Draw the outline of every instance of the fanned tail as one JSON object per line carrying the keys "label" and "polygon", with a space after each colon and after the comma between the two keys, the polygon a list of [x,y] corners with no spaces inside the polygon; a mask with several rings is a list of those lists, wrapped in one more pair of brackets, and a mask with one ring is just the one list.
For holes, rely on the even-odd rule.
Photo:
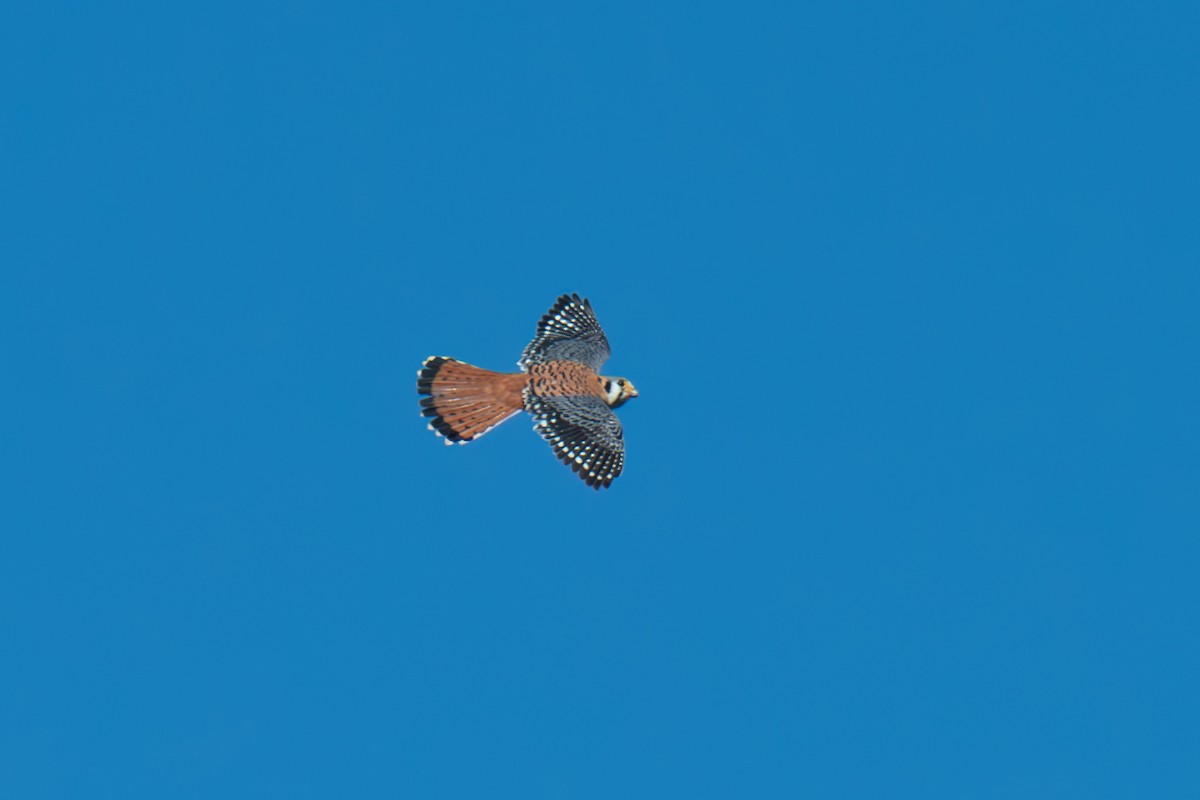
{"label": "fanned tail", "polygon": [[481,436],[522,409],[524,405],[522,392],[526,375],[493,372],[448,357],[434,356],[426,359],[418,375],[417,392],[425,397],[420,400],[423,416],[430,418],[429,428],[445,438],[447,443],[465,443]]}

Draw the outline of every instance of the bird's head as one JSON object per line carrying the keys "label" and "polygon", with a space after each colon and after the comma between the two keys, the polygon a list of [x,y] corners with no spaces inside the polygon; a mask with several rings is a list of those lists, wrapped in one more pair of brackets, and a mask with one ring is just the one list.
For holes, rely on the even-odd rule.
{"label": "bird's head", "polygon": [[601,376],[601,386],[605,402],[611,407],[615,408],[620,406],[630,398],[638,396],[637,390],[629,380],[619,377]]}

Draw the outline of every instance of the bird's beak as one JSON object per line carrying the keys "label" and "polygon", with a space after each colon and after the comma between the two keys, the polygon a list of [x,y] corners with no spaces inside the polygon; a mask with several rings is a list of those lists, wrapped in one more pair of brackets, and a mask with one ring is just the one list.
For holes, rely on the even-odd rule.
{"label": "bird's beak", "polygon": [[626,389],[629,397],[638,397],[638,392],[632,383],[627,381],[626,384]]}

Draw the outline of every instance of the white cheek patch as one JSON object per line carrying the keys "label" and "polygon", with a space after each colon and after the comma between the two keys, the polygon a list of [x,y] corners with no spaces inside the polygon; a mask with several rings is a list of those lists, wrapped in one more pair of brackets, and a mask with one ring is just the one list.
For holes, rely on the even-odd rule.
{"label": "white cheek patch", "polygon": [[616,381],[611,381],[606,385],[604,392],[605,401],[610,406],[618,400],[622,393],[622,389]]}

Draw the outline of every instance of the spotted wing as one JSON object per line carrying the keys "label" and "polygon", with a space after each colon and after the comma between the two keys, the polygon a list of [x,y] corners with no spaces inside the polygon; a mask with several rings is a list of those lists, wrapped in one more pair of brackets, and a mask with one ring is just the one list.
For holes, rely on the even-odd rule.
{"label": "spotted wing", "polygon": [[525,349],[518,363],[523,371],[530,365],[555,360],[566,360],[580,362],[598,372],[610,355],[609,344],[588,300],[576,294],[563,294],[539,322],[536,336]]}
{"label": "spotted wing", "polygon": [[551,444],[560,460],[567,464],[590,486],[597,489],[608,486],[623,471],[624,451],[622,427],[617,417],[599,396],[548,396],[529,398],[527,408],[536,420],[535,430]]}

